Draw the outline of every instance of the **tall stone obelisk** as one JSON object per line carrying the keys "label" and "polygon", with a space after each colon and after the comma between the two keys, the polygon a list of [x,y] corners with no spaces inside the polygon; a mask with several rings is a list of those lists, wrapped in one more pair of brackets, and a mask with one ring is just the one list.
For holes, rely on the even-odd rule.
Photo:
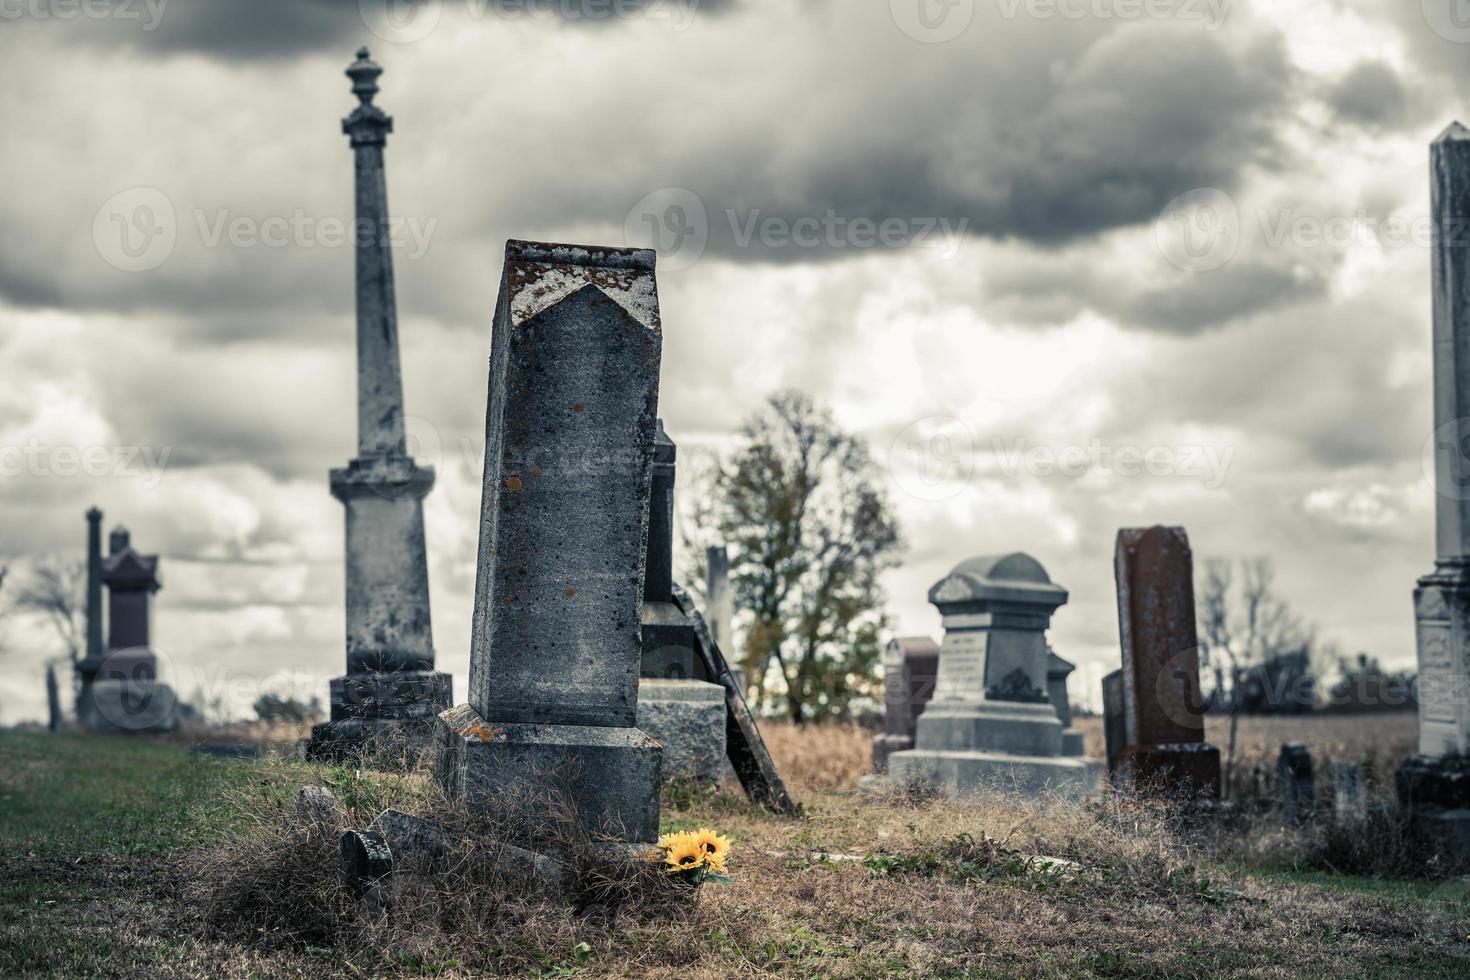
{"label": "tall stone obelisk", "polygon": [[103,625],[103,605],[101,524],[104,515],[100,509],[93,507],[86,512],[88,527],[87,550],[86,619],[86,643],[83,658],[76,666],[80,687],[78,691],[78,713],[84,717],[89,710],[93,683],[106,656]]}
{"label": "tall stone obelisk", "polygon": [[1436,516],[1436,568],[1418,582],[1414,595],[1419,673],[1419,754],[1400,768],[1396,782],[1400,797],[1422,820],[1423,825],[1464,857],[1470,858],[1470,131],[1456,121],[1431,146],[1431,207],[1433,223],[1432,282]]}
{"label": "tall stone obelisk", "polygon": [[347,72],[360,105],[342,122],[355,156],[357,353],[358,357],[358,455],[346,468],[330,471],[331,494],[346,506],[346,675],[331,682],[332,720],[314,728],[309,753],[320,758],[375,748],[421,748],[431,736],[434,715],[452,704],[451,677],[435,671],[422,500],[434,486],[434,469],[416,464],[407,450],[383,151],[393,120],[373,103],[382,70],[363,47]]}

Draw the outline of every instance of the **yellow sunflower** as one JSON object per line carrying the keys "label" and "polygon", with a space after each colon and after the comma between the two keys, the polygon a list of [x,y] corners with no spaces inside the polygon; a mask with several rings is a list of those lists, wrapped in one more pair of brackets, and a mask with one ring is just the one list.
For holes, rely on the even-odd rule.
{"label": "yellow sunflower", "polygon": [[704,855],[694,835],[685,833],[673,835],[666,839],[661,839],[660,844],[666,850],[665,863],[670,873],[696,870],[703,866],[705,861]]}
{"label": "yellow sunflower", "polygon": [[724,836],[708,828],[700,828],[693,835],[697,844],[710,866],[718,870],[723,870],[731,847],[730,841]]}

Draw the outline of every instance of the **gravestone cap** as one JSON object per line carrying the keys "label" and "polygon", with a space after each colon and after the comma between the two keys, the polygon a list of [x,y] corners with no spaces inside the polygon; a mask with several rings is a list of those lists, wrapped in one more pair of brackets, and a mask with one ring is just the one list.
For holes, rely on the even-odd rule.
{"label": "gravestone cap", "polygon": [[1049,613],[1067,602],[1068,592],[1051,581],[1043,566],[1033,557],[1021,552],[974,557],[962,562],[929,590],[928,599],[945,616],[953,613],[984,612],[996,607],[1035,607],[1035,611]]}

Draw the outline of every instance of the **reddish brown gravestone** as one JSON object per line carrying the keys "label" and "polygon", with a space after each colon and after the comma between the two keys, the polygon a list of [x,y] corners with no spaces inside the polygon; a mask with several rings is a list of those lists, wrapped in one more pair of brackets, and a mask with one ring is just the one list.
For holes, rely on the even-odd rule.
{"label": "reddish brown gravestone", "polygon": [[1122,658],[1123,743],[1116,762],[1116,774],[1126,788],[1170,794],[1219,796],[1220,764],[1218,749],[1205,742],[1190,548],[1184,528],[1155,526],[1147,529],[1121,529],[1117,537],[1115,564]]}

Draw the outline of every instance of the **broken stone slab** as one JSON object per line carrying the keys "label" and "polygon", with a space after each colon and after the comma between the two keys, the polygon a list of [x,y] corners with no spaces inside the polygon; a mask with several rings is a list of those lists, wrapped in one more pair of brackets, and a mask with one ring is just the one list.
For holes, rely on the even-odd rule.
{"label": "broken stone slab", "polygon": [[319,826],[333,828],[339,824],[345,815],[334,795],[326,787],[318,785],[308,785],[300,789],[294,801],[291,816],[291,825],[298,827],[307,828]]}
{"label": "broken stone slab", "polygon": [[673,590],[675,602],[694,625],[697,642],[696,653],[701,657],[710,680],[725,689],[726,719],[726,753],[732,768],[750,800],[778,814],[795,815],[799,810],[786,788],[766,747],[753,714],[745,701],[742,682],[731,669],[718,644],[712,638],[704,619],[686,590],[675,583]]}
{"label": "broken stone slab", "polygon": [[[390,808],[376,816],[369,829],[383,838],[388,845],[395,867],[401,867],[405,861],[418,862],[430,868],[441,867],[453,856],[456,848],[455,840],[439,822]],[[563,864],[555,858],[495,839],[479,839],[474,842],[475,849],[491,855],[491,863],[510,880],[548,897],[559,896],[563,891],[566,874]]]}
{"label": "broken stone slab", "polygon": [[339,840],[339,868],[346,883],[360,895],[389,875],[393,868],[393,855],[383,835],[374,830],[349,830],[344,832]]}

